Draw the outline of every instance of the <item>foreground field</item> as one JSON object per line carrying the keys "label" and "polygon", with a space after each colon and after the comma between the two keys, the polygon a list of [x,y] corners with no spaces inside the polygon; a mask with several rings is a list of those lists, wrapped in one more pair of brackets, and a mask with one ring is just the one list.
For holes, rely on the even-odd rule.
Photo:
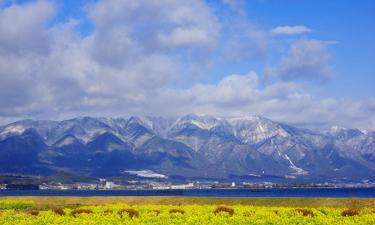
{"label": "foreground field", "polygon": [[309,224],[375,224],[375,208],[354,208],[350,209],[340,208],[331,208],[325,207],[321,208],[256,206],[246,205],[182,205],[178,206],[174,205],[139,205],[115,204],[62,208],[41,208],[32,201],[0,200],[0,224],[81,224],[186,224],[213,224],[217,225],[222,224]]}
{"label": "foreground field", "polygon": [[126,196],[106,197],[50,197],[20,196],[18,197],[0,197],[0,200],[25,200],[34,202],[35,206],[39,208],[58,207],[74,207],[92,205],[114,204],[143,205],[190,205],[194,204],[203,205],[241,205],[262,206],[285,207],[307,207],[311,208],[324,207],[347,208],[375,208],[375,198],[247,198],[225,197],[145,197],[130,197]]}

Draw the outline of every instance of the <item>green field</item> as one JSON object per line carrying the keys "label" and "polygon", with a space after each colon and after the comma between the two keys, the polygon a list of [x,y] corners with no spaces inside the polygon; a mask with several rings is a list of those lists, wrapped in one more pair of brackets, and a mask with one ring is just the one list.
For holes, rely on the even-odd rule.
{"label": "green field", "polygon": [[351,224],[355,225],[366,224],[375,224],[375,199],[368,199],[348,198],[344,199],[330,198],[219,198],[197,197],[0,197],[0,224],[14,225],[25,224],[35,225],[44,224],[160,224],[210,224],[214,225],[225,224],[314,224]]}

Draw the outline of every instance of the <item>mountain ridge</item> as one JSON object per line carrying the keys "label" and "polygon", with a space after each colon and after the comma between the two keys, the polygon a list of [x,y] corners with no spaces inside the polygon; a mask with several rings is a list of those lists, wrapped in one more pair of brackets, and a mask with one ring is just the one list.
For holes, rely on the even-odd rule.
{"label": "mountain ridge", "polygon": [[[70,171],[80,175],[101,176],[112,176],[119,175],[128,170],[151,170],[167,176],[175,176],[213,178],[226,178],[234,176],[245,177],[249,175],[279,177],[283,179],[312,180],[324,181],[331,180],[375,180],[375,134],[371,131],[364,132],[358,129],[334,128],[318,132],[278,122],[259,116],[225,118],[189,114],[181,117],[144,117],[134,116],[127,118],[79,117],[61,121],[35,120],[22,120],[0,127],[0,155],[6,159],[21,162],[27,158],[34,159],[30,168],[37,168],[45,174],[51,174],[61,171]],[[1,173],[16,172],[34,174],[36,170],[16,167],[8,163],[0,166]],[[25,152],[15,151],[20,148],[29,150]],[[25,141],[26,137],[40,141]]]}

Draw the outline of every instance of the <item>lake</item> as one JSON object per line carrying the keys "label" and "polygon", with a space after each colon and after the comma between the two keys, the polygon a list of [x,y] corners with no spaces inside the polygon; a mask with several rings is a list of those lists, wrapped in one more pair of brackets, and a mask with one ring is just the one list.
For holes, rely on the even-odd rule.
{"label": "lake", "polygon": [[375,188],[274,188],[270,189],[199,189],[177,190],[0,190],[0,196],[81,196],[85,197],[92,196],[171,196],[220,197],[309,197],[320,197],[325,198],[329,197],[334,198],[348,198],[352,197],[363,198],[375,198]]}

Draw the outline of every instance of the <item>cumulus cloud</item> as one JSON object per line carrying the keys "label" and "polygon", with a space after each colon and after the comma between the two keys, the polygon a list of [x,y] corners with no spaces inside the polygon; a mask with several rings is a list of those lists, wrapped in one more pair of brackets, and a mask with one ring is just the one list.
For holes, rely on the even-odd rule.
{"label": "cumulus cloud", "polygon": [[190,91],[193,95],[197,104],[212,104],[228,106],[231,105],[240,105],[247,102],[257,98],[258,93],[257,88],[258,82],[258,78],[255,72],[252,71],[245,75],[236,75],[238,74],[229,75],[222,79],[218,84],[212,85],[206,85],[198,84],[193,86]]}
{"label": "cumulus cloud", "polygon": [[318,40],[309,40],[300,40],[293,43],[286,54],[281,60],[280,64],[275,68],[267,67],[265,73],[266,77],[270,78],[289,79],[313,79],[324,80],[332,78],[334,75],[334,70],[330,63],[330,55],[328,49],[330,43]]}
{"label": "cumulus cloud", "polygon": [[96,29],[92,37],[92,42],[94,54],[98,61],[117,65],[129,62],[129,60],[137,60],[139,56],[143,56],[143,54],[164,53],[172,48],[187,48],[194,52],[202,50],[208,51],[215,45],[219,30],[219,24],[209,8],[201,0],[185,1],[181,2],[168,0],[156,1],[151,1],[143,0],[139,1],[129,0],[124,1],[120,0],[112,0],[108,1],[100,1],[88,8],[88,14],[94,23]]}
{"label": "cumulus cloud", "polygon": [[22,55],[36,52],[37,53],[46,53],[49,49],[49,37],[48,32],[45,31],[46,21],[52,17],[54,12],[54,8],[52,4],[44,1],[33,3],[27,3],[23,5],[12,5],[4,9],[0,9],[0,52],[8,54],[15,54]]}
{"label": "cumulus cloud", "polygon": [[304,85],[293,82],[279,82],[265,86],[259,81],[259,76],[251,70],[248,74],[239,74],[229,75],[215,84],[198,84],[186,89],[161,89],[157,94],[158,97],[149,100],[146,109],[155,110],[161,115],[166,115],[175,114],[182,115],[193,110],[197,114],[207,114],[226,117],[230,116],[261,115],[276,120],[293,124],[318,128],[327,127],[333,124],[348,127],[368,128],[373,129],[375,122],[374,118],[370,116],[368,112],[369,100],[355,101],[342,99],[324,98],[318,98],[311,95],[308,88]]}
{"label": "cumulus cloud", "polygon": [[307,33],[312,31],[311,29],[305,26],[281,26],[273,28],[270,32],[273,35],[296,35],[304,33]]}
{"label": "cumulus cloud", "polygon": [[42,86],[38,81],[38,76],[35,72],[42,61],[49,53],[52,47],[52,41],[51,34],[46,28],[48,19],[52,17],[54,13],[54,6],[50,3],[43,1],[33,3],[28,3],[21,5],[11,5],[6,8],[0,8],[0,98],[1,116],[8,116],[23,113],[26,106],[32,104],[35,99],[39,97],[39,94],[43,94]]}
{"label": "cumulus cloud", "polygon": [[[74,31],[78,21],[72,20],[65,23],[47,26],[54,14],[55,7],[52,2],[38,1],[21,4],[12,4],[0,9],[0,87],[1,107],[0,116],[45,117],[66,112],[73,114],[82,111],[89,113],[100,108],[119,106],[117,113],[151,96],[155,90],[164,86],[190,67],[198,68],[206,66],[198,56],[197,60],[193,57],[205,52],[209,52],[215,44],[219,29],[219,25],[211,11],[203,1],[195,0],[184,3],[169,0],[159,1],[128,1],[111,0],[96,2],[86,7],[87,14],[94,26],[93,32],[87,36],[82,37]],[[180,61],[179,57],[193,56]]]}
{"label": "cumulus cloud", "polygon": [[160,33],[158,37],[159,41],[162,46],[170,47],[187,46],[209,46],[214,45],[215,41],[215,38],[211,36],[210,35],[207,30],[199,29],[188,29],[178,28],[171,32],[172,33],[166,34]]}
{"label": "cumulus cloud", "polygon": [[301,40],[294,43],[278,65],[271,70],[270,77],[277,81],[266,85],[254,70],[244,74],[229,74],[217,82],[184,84],[182,88],[173,83],[187,80],[192,71],[202,71],[218,51],[230,60],[249,61],[263,57],[267,53],[268,45],[267,32],[244,20],[242,16],[236,19],[239,23],[232,27],[230,21],[221,22],[204,1],[199,0],[185,1],[164,0],[160,1],[136,0],[107,0],[92,3],[86,7],[86,13],[93,26],[93,31],[84,37],[75,31],[79,21],[72,19],[67,22],[56,24],[50,24],[55,12],[55,5],[48,1],[34,1],[29,3],[8,5],[0,9],[0,121],[7,121],[28,118],[59,119],[84,115],[101,116],[156,115],[180,115],[190,112],[223,116],[262,115],[276,120],[293,123],[337,123],[344,126],[375,126],[372,116],[368,116],[373,108],[373,103],[366,101],[351,101],[326,98],[317,98],[311,95],[307,88],[299,83],[293,82],[294,78],[303,77],[326,78],[331,76],[332,69],[329,63],[328,43],[316,40]]}

